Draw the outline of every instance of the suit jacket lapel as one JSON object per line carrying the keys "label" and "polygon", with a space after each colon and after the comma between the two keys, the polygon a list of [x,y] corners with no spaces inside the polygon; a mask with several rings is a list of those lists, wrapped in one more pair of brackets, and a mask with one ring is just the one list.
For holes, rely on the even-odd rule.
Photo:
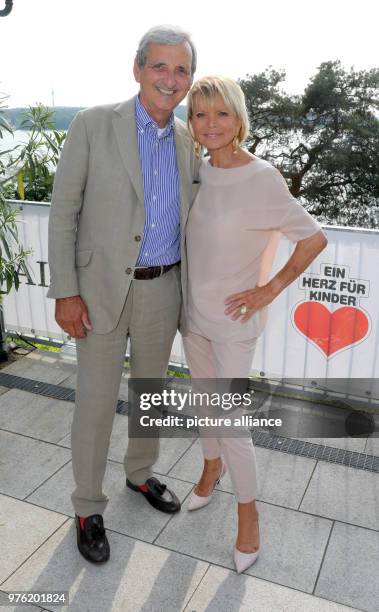
{"label": "suit jacket lapel", "polygon": [[191,162],[190,158],[191,144],[191,139],[186,129],[175,119],[175,137],[177,157],[180,182],[180,195],[181,211],[182,227],[184,227],[188,213],[190,201],[190,192],[192,180],[191,171]]}
{"label": "suit jacket lapel", "polygon": [[[135,114],[135,97],[116,106],[113,121],[113,126],[121,157],[139,200],[143,205],[144,201],[143,184],[138,148]],[[175,125],[174,129],[180,184],[180,199],[182,224],[183,228],[187,218],[191,197],[191,187],[192,181],[190,151],[191,151],[191,139],[185,127],[175,117]]]}
{"label": "suit jacket lapel", "polygon": [[119,104],[115,109],[115,113],[113,121],[113,126],[116,138],[124,165],[135,190],[138,198],[142,204],[144,203],[143,186],[139,155],[136,129],[135,110],[135,98]]}

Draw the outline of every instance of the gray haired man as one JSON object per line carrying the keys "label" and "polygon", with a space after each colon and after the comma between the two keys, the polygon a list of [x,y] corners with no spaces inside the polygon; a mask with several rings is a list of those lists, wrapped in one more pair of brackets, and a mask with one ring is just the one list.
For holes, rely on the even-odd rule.
{"label": "gray haired man", "polygon": [[[96,563],[109,559],[109,548],[102,517],[108,498],[103,492],[102,486],[127,342],[130,338],[130,366],[132,378],[164,378],[173,342],[179,323],[181,304],[181,271],[185,275],[184,241],[179,228],[184,227],[193,195],[193,180],[196,175],[196,163],[190,138],[183,123],[173,116],[173,110],[183,99],[190,88],[196,66],[196,51],[188,34],[179,28],[164,26],[150,29],[141,39],[134,65],[134,76],[140,87],[139,95],[123,103],[96,107],[79,112],[71,124],[56,174],[49,225],[49,256],[51,283],[48,296],[56,299],[56,321],[69,335],[76,338],[78,367],[76,403],[72,427],[72,459],[76,488],[72,495],[76,516],[78,547],[85,558]],[[155,437],[139,439],[131,437],[125,457],[125,469],[128,486],[145,497],[150,504],[164,512],[180,511],[180,503],[174,493],[151,474],[159,452],[159,439]],[[183,292],[187,283],[183,277]]]}

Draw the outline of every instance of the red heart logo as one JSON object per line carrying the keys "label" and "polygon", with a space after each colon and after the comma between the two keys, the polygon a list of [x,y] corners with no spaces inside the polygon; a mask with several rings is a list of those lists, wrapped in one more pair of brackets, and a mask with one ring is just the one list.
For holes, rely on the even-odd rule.
{"label": "red heart logo", "polygon": [[369,321],[367,316],[362,310],[350,306],[342,307],[331,313],[324,305],[318,302],[306,301],[298,305],[295,309],[293,319],[295,324],[299,331],[320,348],[324,354],[328,357],[340,350],[349,346],[363,339],[367,334],[369,327]]}

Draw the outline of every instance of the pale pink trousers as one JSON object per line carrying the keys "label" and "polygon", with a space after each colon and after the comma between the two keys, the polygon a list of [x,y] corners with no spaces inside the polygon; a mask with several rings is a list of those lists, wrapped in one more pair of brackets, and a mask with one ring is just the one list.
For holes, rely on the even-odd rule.
{"label": "pale pink trousers", "polygon": [[[200,379],[219,379],[246,378],[250,373],[257,338],[246,341],[224,343],[213,341],[194,333],[190,333],[182,339],[186,358],[194,384],[200,384]],[[212,459],[222,457],[228,469],[238,503],[245,503],[253,501],[256,497],[257,491],[257,473],[255,451],[249,430],[245,427],[243,432],[239,431],[238,437],[233,437],[233,430],[220,427],[220,438],[214,430],[209,434],[210,428],[199,427],[200,438],[205,459]],[[233,412],[234,416],[246,414],[244,410]]]}

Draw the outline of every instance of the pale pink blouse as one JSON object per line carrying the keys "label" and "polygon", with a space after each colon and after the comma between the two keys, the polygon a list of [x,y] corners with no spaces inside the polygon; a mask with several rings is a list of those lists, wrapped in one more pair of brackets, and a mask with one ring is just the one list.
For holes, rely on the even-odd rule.
{"label": "pale pink blouse", "polygon": [[248,322],[233,321],[224,314],[226,296],[265,284],[268,280],[280,235],[284,234],[294,243],[312,235],[321,229],[319,225],[306,211],[291,194],[282,175],[268,162],[256,157],[252,162],[242,167],[227,169],[213,167],[208,160],[203,160],[200,170],[200,188],[190,212],[186,228],[186,238],[188,269],[188,301],[186,308],[189,331],[199,334],[209,339],[222,342],[247,340],[259,336],[264,326],[267,312],[266,308],[253,315]]}

